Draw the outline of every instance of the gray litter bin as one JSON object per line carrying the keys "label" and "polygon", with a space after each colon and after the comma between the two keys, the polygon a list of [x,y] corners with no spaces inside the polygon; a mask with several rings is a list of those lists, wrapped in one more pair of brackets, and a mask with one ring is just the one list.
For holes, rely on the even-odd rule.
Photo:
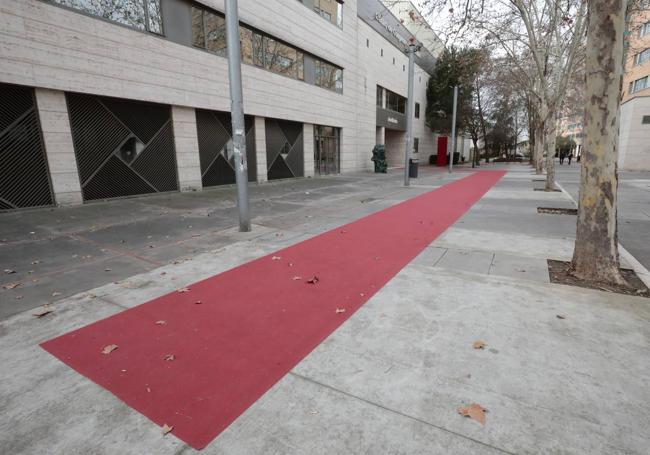
{"label": "gray litter bin", "polygon": [[412,178],[417,178],[418,176],[418,164],[419,160],[417,159],[411,159],[413,158],[409,159],[409,177]]}

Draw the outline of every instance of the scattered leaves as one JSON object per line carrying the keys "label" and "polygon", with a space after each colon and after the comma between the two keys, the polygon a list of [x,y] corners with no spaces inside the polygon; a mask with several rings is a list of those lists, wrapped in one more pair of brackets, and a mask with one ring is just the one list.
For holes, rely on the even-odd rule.
{"label": "scattered leaves", "polygon": [[481,350],[485,348],[486,344],[485,342],[481,340],[478,340],[473,343],[473,348],[475,349],[479,349]]}
{"label": "scattered leaves", "polygon": [[33,317],[34,316],[38,318],[41,318],[53,312],[54,311],[46,306],[44,306],[41,310],[36,312],[37,313],[33,313]]}
{"label": "scattered leaves", "polygon": [[111,344],[104,347],[101,352],[103,353],[101,354],[107,355],[111,353],[119,348],[119,346],[115,344]]}
{"label": "scattered leaves", "polygon": [[190,291],[190,288],[184,287],[179,289],[176,291],[180,293],[185,293]]}
{"label": "scattered leaves", "polygon": [[22,284],[21,282],[11,282],[13,283],[8,283],[3,285],[3,288],[6,289],[14,289]]}
{"label": "scattered leaves", "polygon": [[312,278],[306,281],[306,283],[311,284],[315,284],[319,282],[320,281],[318,277],[317,276],[313,276]]}
{"label": "scattered leaves", "polygon": [[165,435],[169,433],[173,430],[174,427],[169,425],[165,423],[162,427],[161,430],[163,435]]}
{"label": "scattered leaves", "polygon": [[154,323],[157,325],[165,325],[168,323],[164,320],[159,320]]}
{"label": "scattered leaves", "polygon": [[4,269],[4,273],[7,274],[12,274],[16,273],[15,270],[11,269]]}
{"label": "scattered leaves", "polygon": [[562,314],[558,314],[557,313],[556,318],[564,320],[565,318],[566,320],[566,316]]}
{"label": "scattered leaves", "polygon": [[291,279],[295,281],[302,280],[302,277],[300,276],[295,276]]}
{"label": "scattered leaves", "polygon": [[281,257],[279,256],[274,256],[270,259],[273,261],[281,260]]}
{"label": "scattered leaves", "polygon": [[345,313],[346,309],[344,308],[337,308],[336,310],[336,314]]}
{"label": "scattered leaves", "polygon": [[174,354],[167,354],[162,358],[166,361],[174,361],[176,358]]}
{"label": "scattered leaves", "polygon": [[484,425],[485,425],[485,413],[488,411],[480,405],[475,403],[473,403],[468,406],[458,408],[458,413],[463,416],[468,417]]}

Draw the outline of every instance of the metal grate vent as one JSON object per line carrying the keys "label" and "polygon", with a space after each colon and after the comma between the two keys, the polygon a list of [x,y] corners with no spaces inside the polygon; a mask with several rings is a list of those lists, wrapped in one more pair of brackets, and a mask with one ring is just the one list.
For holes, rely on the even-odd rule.
{"label": "metal grate vent", "polygon": [[[204,187],[235,183],[234,159],[232,151],[232,136],[231,117],[229,113],[196,109],[197,130],[202,178],[202,183]],[[256,161],[254,117],[245,115],[246,150],[248,167],[248,180],[252,182],[256,181]]]}
{"label": "metal grate vent", "polygon": [[303,123],[281,120],[267,118],[265,124],[266,134],[267,162],[268,180],[298,177],[304,176],[304,162]]}
{"label": "metal grate vent", "polygon": [[178,190],[177,169],[170,106],[112,98],[75,94],[66,94],[71,124],[72,133],[84,200],[104,199],[167,191]]}
{"label": "metal grate vent", "polygon": [[33,89],[5,84],[0,85],[0,210],[29,207],[48,206],[54,203],[51,188],[48,169]]}

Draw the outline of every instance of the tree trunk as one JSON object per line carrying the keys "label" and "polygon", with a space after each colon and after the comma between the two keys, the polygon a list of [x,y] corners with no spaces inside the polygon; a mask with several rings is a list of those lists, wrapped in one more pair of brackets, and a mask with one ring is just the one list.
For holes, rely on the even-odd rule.
{"label": "tree trunk", "polygon": [[539,118],[534,132],[534,146],[535,164],[536,174],[540,176],[543,172],[543,167],[544,139],[544,122]]}
{"label": "tree trunk", "polygon": [[555,116],[553,115],[545,122],[546,126],[545,131],[544,150],[547,154],[546,161],[546,178],[545,191],[555,191],[555,159],[556,137],[556,127]]}
{"label": "tree trunk", "polygon": [[581,161],[581,182],[576,239],[571,270],[575,276],[588,281],[613,284],[626,284],[620,273],[617,230],[617,190],[618,184],[617,171],[620,100],[622,83],[626,0],[589,0],[586,55],[586,82],[583,151]]}

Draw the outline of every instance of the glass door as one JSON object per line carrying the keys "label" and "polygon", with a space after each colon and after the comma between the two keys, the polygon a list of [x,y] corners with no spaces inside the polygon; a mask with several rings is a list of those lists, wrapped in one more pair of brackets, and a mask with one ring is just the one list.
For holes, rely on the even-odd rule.
{"label": "glass door", "polygon": [[315,172],[320,175],[334,174],[339,173],[340,157],[340,128],[330,127],[326,126],[314,125],[314,137],[315,141],[314,148],[314,158]]}

